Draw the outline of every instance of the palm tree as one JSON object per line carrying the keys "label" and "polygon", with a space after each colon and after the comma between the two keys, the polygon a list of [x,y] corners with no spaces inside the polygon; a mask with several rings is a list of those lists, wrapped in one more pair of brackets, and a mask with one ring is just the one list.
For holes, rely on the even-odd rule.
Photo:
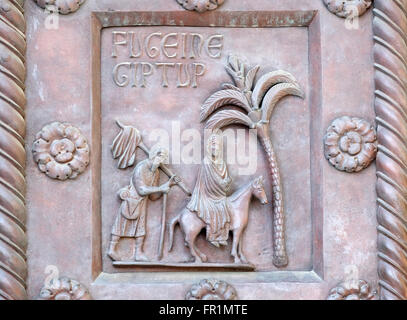
{"label": "palm tree", "polygon": [[[272,113],[277,103],[285,96],[292,95],[304,98],[304,94],[294,76],[287,72],[280,70],[270,72],[260,77],[255,84],[255,78],[260,67],[256,66],[245,73],[246,66],[238,57],[231,55],[228,59],[227,71],[234,81],[234,84],[223,84],[223,90],[217,91],[206,100],[201,108],[201,122],[206,121],[206,128],[215,130],[233,124],[241,124],[253,129],[257,129],[257,135],[266,153],[270,172],[273,198],[273,264],[278,267],[285,267],[288,263],[285,241],[285,221],[280,173],[271,140],[269,125]],[[231,106],[239,107],[239,110],[226,109],[216,112],[220,107]]]}

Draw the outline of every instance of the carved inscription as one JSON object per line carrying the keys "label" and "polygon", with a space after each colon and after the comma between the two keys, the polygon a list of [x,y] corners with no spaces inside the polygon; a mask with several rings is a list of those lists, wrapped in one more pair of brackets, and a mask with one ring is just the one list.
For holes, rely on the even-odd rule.
{"label": "carved inscription", "polygon": [[[188,87],[197,88],[201,77],[203,77],[207,69],[206,64],[198,60],[202,57],[208,57],[212,59],[218,59],[222,56],[223,44],[223,35],[219,34],[214,34],[206,36],[199,33],[186,33],[178,32],[166,33],[158,31],[146,34],[139,32],[114,30],[111,35],[112,39],[112,50],[111,57],[118,61],[115,65],[112,72],[114,83],[119,87],[125,87],[144,88],[148,86],[149,81],[160,81],[162,87],[171,87],[184,88]],[[176,73],[176,81],[171,83],[169,73]],[[128,59],[125,61],[119,61],[124,58]]]}

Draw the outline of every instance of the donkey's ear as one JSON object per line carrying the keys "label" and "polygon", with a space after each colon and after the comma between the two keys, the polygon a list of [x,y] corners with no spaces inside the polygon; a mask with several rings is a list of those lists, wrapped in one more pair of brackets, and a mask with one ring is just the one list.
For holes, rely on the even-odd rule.
{"label": "donkey's ear", "polygon": [[261,187],[263,184],[263,176],[259,176],[259,177],[255,179],[253,184],[254,184],[255,187]]}

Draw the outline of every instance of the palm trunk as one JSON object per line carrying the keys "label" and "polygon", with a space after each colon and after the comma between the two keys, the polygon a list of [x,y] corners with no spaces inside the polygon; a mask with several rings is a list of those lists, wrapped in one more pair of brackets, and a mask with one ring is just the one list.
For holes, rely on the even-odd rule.
{"label": "palm trunk", "polygon": [[288,258],[286,253],[285,232],[285,217],[284,213],[281,180],[280,173],[270,137],[268,125],[258,128],[259,138],[266,153],[271,177],[273,198],[272,200],[273,210],[273,247],[274,251],[273,258],[273,264],[277,267],[285,267],[288,263]]}

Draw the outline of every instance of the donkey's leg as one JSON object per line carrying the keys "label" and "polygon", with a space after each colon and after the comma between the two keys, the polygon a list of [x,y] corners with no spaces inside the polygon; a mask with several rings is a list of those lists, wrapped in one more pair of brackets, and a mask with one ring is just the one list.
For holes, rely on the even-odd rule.
{"label": "donkey's leg", "polygon": [[242,231],[238,245],[238,254],[240,258],[243,263],[247,264],[249,263],[243,252],[243,237],[244,231]]}
{"label": "donkey's leg", "polygon": [[195,248],[194,243],[195,239],[192,239],[188,237],[188,238],[185,239],[186,242],[188,247],[189,247],[190,252],[194,259],[194,262],[199,263],[203,262],[202,261],[201,257],[197,253],[195,250]]}
{"label": "donkey's leg", "polygon": [[185,233],[185,241],[190,249],[191,255],[195,258],[195,262],[200,263],[207,261],[207,257],[203,253],[199,251],[195,245],[195,241],[200,232],[204,226],[200,219],[195,216],[195,214],[188,211],[182,218],[181,221],[182,227]]}
{"label": "donkey's leg", "polygon": [[239,228],[234,230],[233,231],[233,240],[231,254],[234,258],[234,263],[241,263],[241,260],[238,254],[237,250],[238,250],[237,248],[240,241],[240,238],[242,230]]}
{"label": "donkey's leg", "polygon": [[188,234],[187,234],[185,239],[192,255],[195,259],[195,262],[198,263],[206,262],[208,260],[207,259],[206,255],[201,252],[198,249],[195,244],[196,238],[201,230],[202,229],[196,229],[192,230],[190,229]]}

